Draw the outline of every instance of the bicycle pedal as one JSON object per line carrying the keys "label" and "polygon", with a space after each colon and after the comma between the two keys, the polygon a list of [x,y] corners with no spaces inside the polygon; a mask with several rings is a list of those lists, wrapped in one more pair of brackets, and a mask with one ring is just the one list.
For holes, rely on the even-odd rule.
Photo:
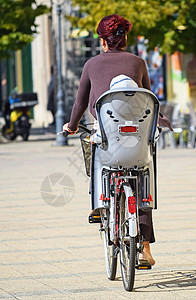
{"label": "bicycle pedal", "polygon": [[102,227],[98,230],[101,232],[105,231],[106,230]]}
{"label": "bicycle pedal", "polygon": [[144,265],[137,265],[135,268],[138,270],[148,270],[152,268],[151,265],[146,265],[148,264]]}
{"label": "bicycle pedal", "polygon": [[98,215],[90,215],[89,218],[89,223],[101,223],[101,217]]}

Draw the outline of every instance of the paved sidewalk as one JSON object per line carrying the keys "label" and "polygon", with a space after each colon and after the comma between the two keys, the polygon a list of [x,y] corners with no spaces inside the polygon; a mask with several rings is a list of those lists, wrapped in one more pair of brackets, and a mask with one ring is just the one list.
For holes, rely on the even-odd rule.
{"label": "paved sidewalk", "polygon": [[[1,185],[0,194],[0,299],[42,299],[88,299],[102,300],[141,299],[196,299],[196,149],[171,149],[159,150],[159,197],[158,210],[154,212],[154,219],[156,238],[156,243],[152,245],[152,251],[157,264],[149,271],[136,271],[135,292],[129,293],[124,290],[119,267],[116,281],[111,282],[106,277],[103,242],[99,237],[98,224],[89,225],[87,220],[90,204],[88,192],[89,184],[88,178],[84,175],[84,171],[79,140],[74,138],[70,139],[68,147],[55,147],[54,135],[30,136],[30,141],[26,142],[19,141],[0,145],[0,156],[1,164],[0,181]],[[61,185],[55,186],[50,190],[50,184],[55,184],[55,178],[61,179]]]}

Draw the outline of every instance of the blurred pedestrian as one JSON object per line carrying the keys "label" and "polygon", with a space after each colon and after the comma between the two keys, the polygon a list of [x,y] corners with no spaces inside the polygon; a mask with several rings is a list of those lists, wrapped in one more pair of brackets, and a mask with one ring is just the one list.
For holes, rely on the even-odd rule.
{"label": "blurred pedestrian", "polygon": [[55,125],[55,119],[56,107],[55,94],[55,90],[54,73],[54,69],[52,65],[51,68],[51,77],[48,87],[48,97],[47,110],[51,112],[53,117],[53,121],[48,125]]}

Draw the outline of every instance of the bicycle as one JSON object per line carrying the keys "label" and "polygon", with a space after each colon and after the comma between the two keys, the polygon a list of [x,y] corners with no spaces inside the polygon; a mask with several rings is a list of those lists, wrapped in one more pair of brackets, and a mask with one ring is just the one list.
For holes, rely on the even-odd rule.
{"label": "bicycle", "polygon": [[95,144],[91,146],[91,197],[93,213],[89,219],[89,223],[100,223],[100,232],[104,234],[104,243],[107,275],[110,280],[115,280],[117,268],[117,257],[120,253],[120,263],[123,283],[126,291],[132,291],[134,286],[135,274],[135,269],[151,269],[150,265],[140,265],[139,260],[139,254],[143,249],[143,238],[140,231],[139,222],[139,209],[144,210],[157,209],[156,154],[156,135],[159,106],[159,102],[155,95],[146,89],[140,88],[133,88],[129,89],[121,88],[114,91],[109,91],[103,94],[96,102],[96,111],[100,129],[101,137],[101,142],[99,145]]}
{"label": "bicycle", "polygon": [[[140,265],[139,262],[138,255],[143,251],[143,241],[139,227],[139,207],[138,203],[139,197],[137,190],[138,189],[137,184],[138,177],[133,175],[129,169],[120,171],[114,170],[105,173],[105,179],[110,181],[109,185],[110,195],[108,194],[102,196],[104,208],[101,211],[101,218],[100,231],[104,233],[104,240],[106,264],[107,275],[110,280],[114,280],[116,275],[117,263],[117,256],[120,252],[120,260],[121,272],[124,286],[126,291],[132,291],[134,285],[135,273],[135,268],[142,269],[150,269],[151,265]],[[130,185],[135,184],[135,191],[134,193]],[[148,204],[150,200],[146,198]]]}

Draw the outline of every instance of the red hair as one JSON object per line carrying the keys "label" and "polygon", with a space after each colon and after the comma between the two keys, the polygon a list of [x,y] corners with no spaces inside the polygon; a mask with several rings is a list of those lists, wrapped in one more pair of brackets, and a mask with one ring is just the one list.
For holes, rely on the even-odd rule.
{"label": "red hair", "polygon": [[99,37],[105,39],[107,43],[109,48],[118,48],[120,49],[125,47],[126,46],[126,42],[125,35],[126,34],[130,31],[132,26],[130,22],[124,18],[116,14],[112,14],[114,15],[110,15],[103,18],[98,25],[97,30]]}

